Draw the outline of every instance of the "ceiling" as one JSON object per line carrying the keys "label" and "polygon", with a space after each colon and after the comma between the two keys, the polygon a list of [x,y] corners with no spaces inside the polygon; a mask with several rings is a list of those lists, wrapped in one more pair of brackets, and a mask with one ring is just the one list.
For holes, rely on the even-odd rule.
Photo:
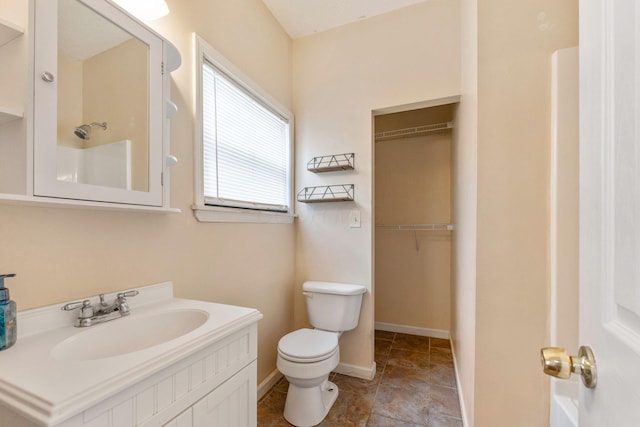
{"label": "ceiling", "polygon": [[299,38],[367,18],[426,1],[427,0],[263,0],[272,13],[292,38]]}

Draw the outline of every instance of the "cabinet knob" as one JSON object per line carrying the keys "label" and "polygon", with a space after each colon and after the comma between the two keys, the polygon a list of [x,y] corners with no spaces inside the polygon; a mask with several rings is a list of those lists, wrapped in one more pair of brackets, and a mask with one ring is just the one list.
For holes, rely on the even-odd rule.
{"label": "cabinet knob", "polygon": [[54,75],[51,73],[47,71],[44,71],[41,76],[42,80],[49,83],[54,81],[55,79]]}

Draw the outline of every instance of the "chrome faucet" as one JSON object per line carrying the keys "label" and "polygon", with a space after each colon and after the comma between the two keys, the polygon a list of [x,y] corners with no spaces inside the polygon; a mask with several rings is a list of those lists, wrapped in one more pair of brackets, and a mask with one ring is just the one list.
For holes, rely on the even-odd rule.
{"label": "chrome faucet", "polygon": [[130,309],[126,298],[135,296],[140,293],[136,290],[132,290],[126,292],[118,293],[115,300],[110,303],[106,303],[104,294],[99,295],[100,302],[97,307],[93,307],[90,300],[79,301],[66,304],[60,308],[63,310],[69,311],[80,308],[79,314],[74,323],[74,327],[86,327],[105,322],[121,317],[126,316],[130,314]]}

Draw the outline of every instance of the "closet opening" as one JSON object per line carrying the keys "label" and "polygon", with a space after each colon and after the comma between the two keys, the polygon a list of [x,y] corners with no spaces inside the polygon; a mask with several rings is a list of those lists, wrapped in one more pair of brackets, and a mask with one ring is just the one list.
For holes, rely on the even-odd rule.
{"label": "closet opening", "polygon": [[452,136],[458,97],[454,97],[410,106],[373,111],[373,172],[374,228],[373,232],[374,262],[374,318],[376,330],[449,339],[451,315],[451,272],[453,220],[452,157]]}

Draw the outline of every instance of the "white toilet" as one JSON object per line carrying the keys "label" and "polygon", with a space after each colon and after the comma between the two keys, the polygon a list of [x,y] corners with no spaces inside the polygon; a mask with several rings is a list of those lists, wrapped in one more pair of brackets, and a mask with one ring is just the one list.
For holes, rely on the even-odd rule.
{"label": "white toilet", "polygon": [[310,281],[303,283],[303,292],[306,297],[307,307],[310,323],[315,329],[300,329],[290,333],[281,338],[278,345],[277,369],[288,379],[289,384],[284,413],[285,420],[298,427],[310,427],[319,424],[325,417],[338,396],[338,389],[336,385],[328,381],[329,373],[339,364],[339,352],[338,339],[342,332],[354,329],[358,323],[362,298],[367,289],[360,285],[341,283]]}

